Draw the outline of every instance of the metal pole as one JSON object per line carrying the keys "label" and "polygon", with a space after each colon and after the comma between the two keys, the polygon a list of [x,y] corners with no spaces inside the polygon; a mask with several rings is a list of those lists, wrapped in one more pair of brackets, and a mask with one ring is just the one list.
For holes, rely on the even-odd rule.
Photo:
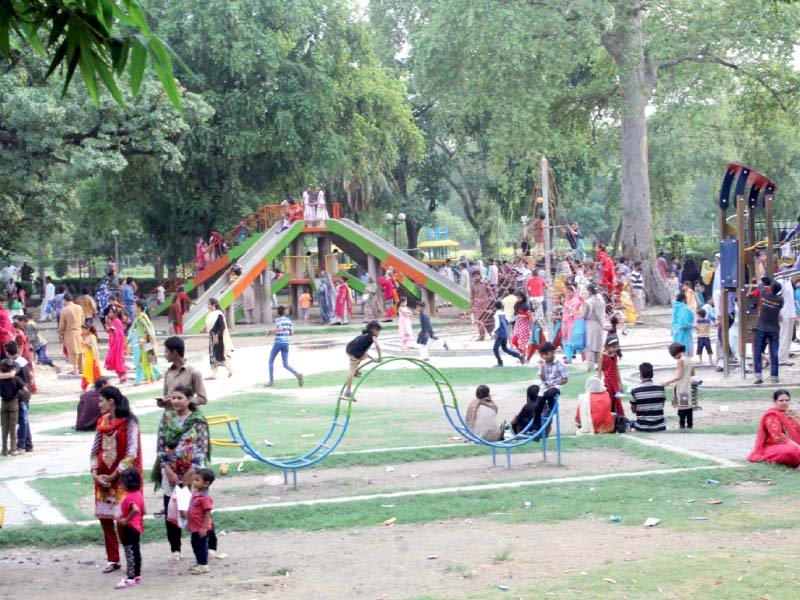
{"label": "metal pole", "polygon": [[541,158],[542,181],[543,212],[545,216],[544,229],[544,241],[545,263],[546,279],[549,283],[551,280],[550,241],[549,204],[548,162],[545,156]]}
{"label": "metal pole", "polygon": [[[720,305],[717,309],[720,319],[722,346],[723,372],[726,379],[729,374],[729,370],[730,366],[729,361],[730,348],[729,335],[729,318],[728,309],[727,290],[720,285]],[[726,210],[720,208],[720,240],[726,239]],[[721,258],[720,265],[716,268],[721,269]],[[720,282],[721,284],[721,273],[720,275]]]}
{"label": "metal pole", "polygon": [[747,331],[745,310],[746,306],[746,290],[747,282],[745,278],[745,244],[749,242],[742,239],[745,226],[745,198],[741,195],[736,195],[737,224],[737,229],[740,236],[738,247],[738,280],[737,297],[738,301],[737,314],[737,322],[739,334],[738,350],[740,375],[741,379],[744,380],[746,371],[746,335]]}
{"label": "metal pole", "polygon": [[767,240],[767,272],[771,278],[775,272],[776,268],[773,244],[773,210],[774,204],[772,195],[765,195],[765,224]]}

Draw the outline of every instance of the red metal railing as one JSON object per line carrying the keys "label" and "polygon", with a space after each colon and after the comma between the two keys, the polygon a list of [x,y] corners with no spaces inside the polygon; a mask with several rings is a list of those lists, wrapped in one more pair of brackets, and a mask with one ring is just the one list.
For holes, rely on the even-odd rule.
{"label": "red metal railing", "polygon": [[[234,247],[255,233],[261,233],[267,230],[283,218],[283,205],[264,205],[246,217],[235,227],[225,233],[222,237],[228,248]],[[161,283],[168,294],[174,293],[180,285],[197,274],[196,262],[194,258],[178,266],[173,274]],[[341,218],[341,204],[336,202],[331,205],[330,218],[337,219]],[[212,252],[216,254],[218,245],[212,244]]]}

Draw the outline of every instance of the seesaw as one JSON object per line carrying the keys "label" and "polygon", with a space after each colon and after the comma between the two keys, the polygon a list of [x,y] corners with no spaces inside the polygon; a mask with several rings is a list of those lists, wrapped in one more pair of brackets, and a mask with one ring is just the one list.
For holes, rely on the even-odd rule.
{"label": "seesaw", "polygon": [[297,489],[297,471],[315,465],[329,456],[344,438],[352,416],[353,404],[360,388],[376,370],[396,361],[408,362],[422,369],[436,387],[444,414],[455,431],[468,441],[491,448],[493,466],[497,464],[497,451],[505,451],[507,468],[511,469],[511,451],[539,439],[541,443],[543,459],[547,463],[547,444],[546,429],[555,421],[555,442],[558,464],[561,465],[561,443],[559,409],[559,397],[555,400],[553,408],[537,431],[532,431],[533,420],[522,430],[512,437],[498,441],[488,441],[477,435],[468,425],[459,408],[456,395],[448,379],[440,370],[423,360],[407,357],[391,357],[378,362],[367,362],[361,378],[355,383],[350,398],[344,397],[345,385],[340,389],[332,421],[328,430],[321,442],[304,454],[289,458],[267,457],[254,448],[245,435],[239,418],[227,415],[217,415],[206,417],[210,427],[226,425],[231,438],[212,438],[211,443],[216,446],[241,448],[247,455],[260,462],[268,464],[283,471],[284,482],[288,484],[288,473],[292,473],[293,487]]}

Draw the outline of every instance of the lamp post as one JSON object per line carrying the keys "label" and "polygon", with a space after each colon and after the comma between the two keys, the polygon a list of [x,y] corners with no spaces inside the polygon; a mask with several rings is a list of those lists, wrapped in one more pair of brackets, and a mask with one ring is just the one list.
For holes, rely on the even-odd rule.
{"label": "lamp post", "polygon": [[117,276],[120,270],[118,250],[118,244],[119,232],[116,228],[111,231],[111,234],[114,239],[115,262],[117,271]]}
{"label": "lamp post", "polygon": [[391,224],[393,226],[394,238],[394,246],[397,247],[397,226],[405,222],[406,216],[403,212],[399,212],[396,217],[391,213],[386,213],[384,217],[387,223]]}

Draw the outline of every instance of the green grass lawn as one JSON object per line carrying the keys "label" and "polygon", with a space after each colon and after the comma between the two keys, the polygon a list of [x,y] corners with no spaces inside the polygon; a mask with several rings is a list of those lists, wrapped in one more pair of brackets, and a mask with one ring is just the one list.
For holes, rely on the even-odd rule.
{"label": "green grass lawn", "polygon": [[[626,526],[640,527],[646,518],[653,516],[662,519],[660,527],[681,531],[732,532],[748,533],[762,529],[794,529],[797,525],[797,512],[787,512],[782,519],[763,514],[763,508],[748,502],[757,499],[777,507],[785,500],[795,499],[800,491],[800,482],[795,473],[785,468],[759,464],[737,469],[722,469],[586,482],[560,483],[537,487],[393,498],[391,512],[380,507],[386,502],[380,499],[348,503],[346,511],[339,505],[300,506],[219,513],[215,517],[218,527],[230,531],[341,529],[377,525],[390,516],[396,517],[398,523],[424,523],[453,518],[490,518],[509,523],[533,522],[542,523],[587,519],[608,519],[609,515],[621,515],[620,536]],[[99,528],[26,526],[5,530],[0,539],[0,547],[13,547],[23,545],[54,546],[97,542],[100,538]],[[758,497],[748,496],[746,505],[728,484],[740,481],[758,481],[767,478],[772,482],[767,494]],[[145,529],[145,540],[161,539],[163,532],[157,526]],[[707,476],[718,480],[720,485],[704,485]],[[710,500],[723,500],[723,505],[708,505]],[[695,516],[708,516],[706,521],[691,520]],[[522,508],[525,501],[531,501],[531,510]]]}
{"label": "green grass lawn", "polygon": [[[796,560],[800,559],[800,549],[783,549],[776,551],[744,551],[722,550],[692,551],[690,560],[680,551],[628,563],[615,557],[602,566],[577,575],[545,579],[534,587],[527,585],[518,587],[508,580],[509,591],[503,592],[494,587],[467,597],[476,600],[489,600],[503,598],[547,598],[591,600],[605,600],[609,598],[624,598],[628,600],[649,600],[653,598],[707,600],[751,598],[756,599],[789,600],[800,597],[800,583],[797,576]],[[407,600],[445,600],[427,596]]]}

